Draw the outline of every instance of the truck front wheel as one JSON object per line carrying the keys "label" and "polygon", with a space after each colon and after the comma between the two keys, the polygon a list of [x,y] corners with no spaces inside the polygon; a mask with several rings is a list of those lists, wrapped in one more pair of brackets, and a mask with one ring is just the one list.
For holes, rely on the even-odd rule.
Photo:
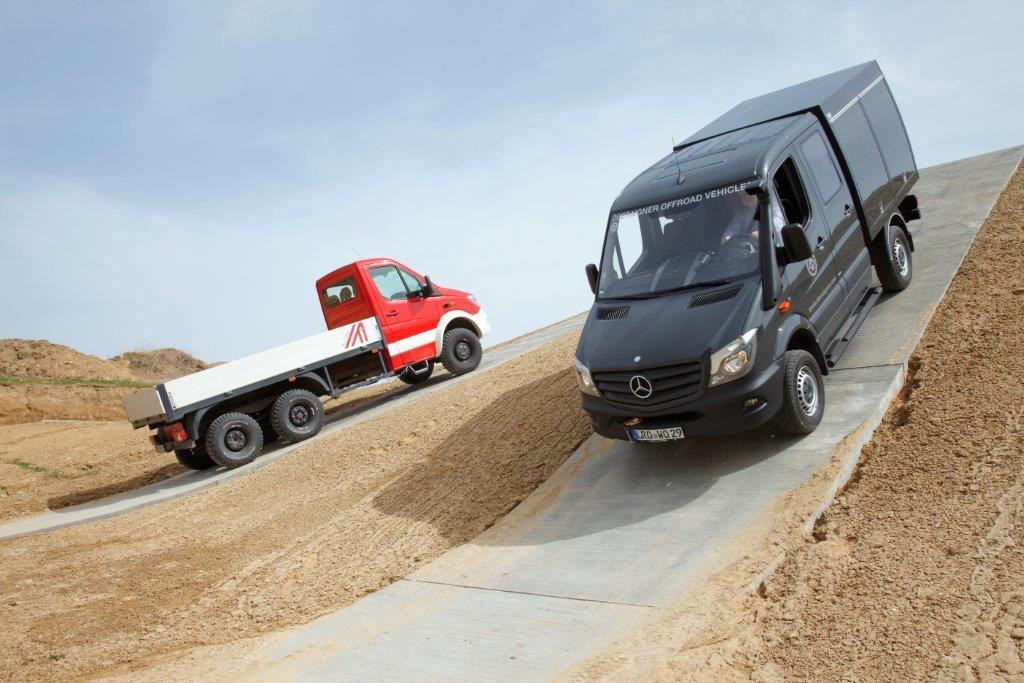
{"label": "truck front wheel", "polygon": [[216,464],[210,457],[205,448],[205,444],[201,442],[197,442],[194,448],[190,449],[176,450],[174,452],[179,463],[192,470],[204,470],[215,466]]}
{"label": "truck front wheel", "polygon": [[788,350],[783,357],[783,400],[782,407],[777,417],[777,424],[785,432],[797,435],[809,434],[819,425],[824,413],[825,396],[821,372],[817,362],[811,354],[803,349]]}
{"label": "truck front wheel", "polygon": [[441,358],[442,363],[451,375],[461,375],[476,369],[480,363],[482,356],[482,350],[479,338],[470,330],[463,328],[455,328],[445,333],[443,340]]}
{"label": "truck front wheel", "polygon": [[220,416],[212,422],[208,428],[204,439],[206,450],[215,463],[227,468],[236,468],[252,462],[261,453],[263,445],[263,434],[256,420],[247,414],[232,412]]}
{"label": "truck front wheel", "polygon": [[315,394],[305,389],[293,389],[283,393],[275,400],[270,413],[270,420],[274,431],[283,442],[298,442],[315,436],[323,426],[324,420],[324,412],[322,404]]}
{"label": "truck front wheel", "polygon": [[876,272],[884,290],[888,292],[902,291],[910,284],[913,270],[911,252],[908,238],[902,227],[898,225],[890,225],[883,233],[876,238]]}

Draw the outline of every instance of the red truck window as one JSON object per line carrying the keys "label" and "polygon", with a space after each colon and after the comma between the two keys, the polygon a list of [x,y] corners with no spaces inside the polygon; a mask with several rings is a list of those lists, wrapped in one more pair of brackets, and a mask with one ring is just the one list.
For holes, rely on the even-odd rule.
{"label": "red truck window", "polygon": [[[405,300],[416,290],[411,290],[395,266],[381,266],[368,269],[370,275],[381,296],[387,300]],[[413,279],[411,275],[407,275],[408,279]]]}
{"label": "red truck window", "polygon": [[358,296],[355,283],[353,277],[347,277],[324,288],[323,292],[324,304],[327,309],[354,299]]}

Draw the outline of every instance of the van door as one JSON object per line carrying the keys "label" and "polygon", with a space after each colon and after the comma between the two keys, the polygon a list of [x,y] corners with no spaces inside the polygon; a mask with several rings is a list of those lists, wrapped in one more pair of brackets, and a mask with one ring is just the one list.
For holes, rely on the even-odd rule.
{"label": "van door", "polygon": [[846,305],[847,312],[857,305],[871,284],[871,266],[869,253],[865,246],[861,224],[853,205],[852,195],[838,168],[834,152],[825,139],[820,126],[816,125],[798,141],[798,146],[809,172],[816,195],[823,208],[823,218],[828,223],[832,236],[837,273],[848,295]]}
{"label": "van door", "polygon": [[779,209],[783,215],[777,218],[773,217],[773,223],[783,220],[788,224],[797,224],[802,227],[814,252],[812,257],[803,262],[788,264],[782,274],[783,294],[791,299],[794,311],[808,318],[816,330],[822,346],[827,347],[845,318],[845,293],[838,279],[832,246],[832,237],[823,210],[814,198],[807,193],[805,184],[802,179],[806,174],[801,172],[794,151],[792,146],[775,169],[772,175],[772,202],[778,202]]}
{"label": "van door", "polygon": [[387,264],[369,268],[368,272],[380,296],[381,321],[384,327],[383,332],[389,354],[396,370],[405,365],[434,358],[435,333],[437,318],[435,302],[429,298],[421,296],[413,284],[415,278],[406,271],[400,272],[399,266]]}

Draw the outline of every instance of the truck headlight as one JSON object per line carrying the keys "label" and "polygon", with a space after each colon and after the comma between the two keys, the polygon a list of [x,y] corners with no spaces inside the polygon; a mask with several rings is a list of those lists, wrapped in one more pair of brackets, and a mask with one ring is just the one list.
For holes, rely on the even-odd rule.
{"label": "truck headlight", "polygon": [[473,303],[476,304],[478,303],[477,298],[472,294],[467,294],[467,299]]}
{"label": "truck headlight", "polygon": [[751,329],[710,356],[710,362],[711,375],[708,386],[716,386],[739,378],[750,372],[756,357],[756,329]]}
{"label": "truck headlight", "polygon": [[589,371],[579,360],[574,359],[574,363],[578,384],[581,392],[595,396],[600,396],[595,384]]}

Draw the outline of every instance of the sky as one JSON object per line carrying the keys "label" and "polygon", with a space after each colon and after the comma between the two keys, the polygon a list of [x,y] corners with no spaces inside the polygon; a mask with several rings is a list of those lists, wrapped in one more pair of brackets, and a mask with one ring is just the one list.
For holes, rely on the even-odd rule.
{"label": "sky", "polygon": [[493,325],[491,344],[586,310],[592,301],[583,266],[598,259],[609,205],[630,180],[683,139],[743,99],[877,58],[901,108],[920,168],[1023,143],[1023,2],[503,2],[249,2],[5,2],[0,5],[0,337],[43,338],[105,357],[130,349],[176,346],[207,360],[228,360],[324,330],[314,284],[318,277],[359,257],[392,256],[446,286],[476,293]]}

